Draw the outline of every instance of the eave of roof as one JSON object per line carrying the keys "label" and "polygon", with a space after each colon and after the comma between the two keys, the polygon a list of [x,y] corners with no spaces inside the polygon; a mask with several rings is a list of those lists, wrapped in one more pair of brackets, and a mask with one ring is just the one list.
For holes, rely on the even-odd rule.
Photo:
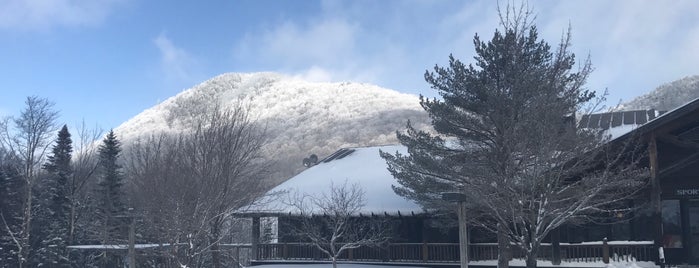
{"label": "eave of roof", "polygon": [[699,97],[685,104],[669,111],[642,125],[641,125],[634,129],[610,141],[611,142],[615,142],[624,140],[629,138],[633,136],[643,136],[654,131],[663,126],[678,119],[691,113],[699,109]]}

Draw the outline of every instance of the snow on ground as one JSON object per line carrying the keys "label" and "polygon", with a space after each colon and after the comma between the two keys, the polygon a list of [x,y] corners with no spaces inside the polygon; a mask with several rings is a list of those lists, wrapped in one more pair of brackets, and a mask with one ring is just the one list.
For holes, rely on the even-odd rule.
{"label": "snow on ground", "polygon": [[[270,268],[302,268],[306,267],[315,268],[328,268],[333,266],[329,263],[327,264],[281,264],[265,265],[253,266],[251,267]],[[342,263],[338,263],[338,268],[396,268],[402,266],[391,265],[393,266],[379,265],[357,264]],[[412,268],[423,268],[425,267],[409,266]]]}
{"label": "snow on ground", "polygon": [[[615,262],[617,261],[612,261],[608,264],[601,262],[567,262],[563,261],[560,265],[555,265],[550,261],[539,260],[537,263],[537,267],[577,267],[594,268],[598,267],[603,268],[603,267],[610,268],[653,268],[660,267],[651,262],[623,261]],[[489,266],[497,266],[497,260],[489,260],[485,261],[470,261],[468,265]],[[510,267],[526,267],[525,259],[514,259],[509,262]]]}
{"label": "snow on ground", "polygon": [[[97,249],[120,250],[124,250],[128,249],[128,245],[126,244],[116,244],[114,245],[75,245],[69,246],[66,248],[71,249],[93,249],[97,250]],[[167,243],[165,244],[135,244],[134,247],[136,249],[146,249],[162,247],[168,247],[171,245]]]}
{"label": "snow on ground", "polygon": [[610,268],[651,268],[660,267],[655,264],[655,263],[651,262],[612,262],[605,267]]}
{"label": "snow on ground", "polygon": [[[597,267],[604,268],[656,268],[660,267],[651,262],[642,262],[630,261],[610,262],[608,265],[601,262],[563,262],[559,265],[554,265],[549,261],[538,261],[537,266],[540,267],[580,267],[593,268]],[[251,267],[270,268],[300,268],[304,267],[317,268],[327,268],[332,267],[332,264],[328,263],[326,264],[276,264],[253,266]],[[398,265],[377,265],[363,264],[341,263],[337,267],[344,268],[392,268],[403,267]],[[469,265],[478,266],[497,266],[497,260],[490,260],[488,261],[473,261],[469,262]],[[526,267],[524,260],[520,259],[510,261],[509,265],[512,267]],[[417,266],[406,266],[404,267],[418,268],[422,268]]]}

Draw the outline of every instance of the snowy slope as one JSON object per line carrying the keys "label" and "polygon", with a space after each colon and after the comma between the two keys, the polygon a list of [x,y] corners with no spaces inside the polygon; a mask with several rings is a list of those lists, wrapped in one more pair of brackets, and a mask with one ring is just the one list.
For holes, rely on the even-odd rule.
{"label": "snowy slope", "polygon": [[269,142],[265,149],[270,161],[274,162],[274,181],[279,182],[303,169],[301,162],[303,158],[313,154],[323,157],[342,147],[369,146],[396,143],[395,130],[404,130],[406,121],[410,120],[417,128],[428,129],[428,117],[420,106],[417,96],[398,92],[373,85],[347,82],[339,83],[326,83],[308,82],[292,77],[274,73],[229,73],[215,77],[181,93],[143,112],[114,129],[125,144],[137,138],[157,133],[179,133],[193,129],[195,115],[199,114],[216,105],[230,107],[241,101],[249,105],[252,117],[262,124],[266,125],[269,136]]}
{"label": "snowy slope", "polygon": [[686,77],[669,83],[661,85],[651,92],[637,97],[634,99],[621,105],[616,110],[642,110],[655,109],[659,111],[668,111],[678,107],[690,101],[699,97],[699,75]]}

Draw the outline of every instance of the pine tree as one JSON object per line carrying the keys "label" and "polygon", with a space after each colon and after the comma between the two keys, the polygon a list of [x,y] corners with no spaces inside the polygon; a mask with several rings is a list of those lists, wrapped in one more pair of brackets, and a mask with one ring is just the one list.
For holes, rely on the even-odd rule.
{"label": "pine tree", "polygon": [[575,56],[569,52],[570,34],[566,35],[558,47],[553,50],[544,40],[539,40],[537,30],[528,18],[529,10],[509,10],[502,22],[503,31],[496,30],[491,40],[484,43],[477,34],[474,39],[476,51],[475,64],[467,65],[450,55],[448,67],[435,66],[434,72],[426,72],[425,79],[443,98],[430,100],[421,97],[421,105],[429,114],[438,135],[416,130],[408,124],[407,132],[398,134],[399,141],[407,147],[410,155],[381,153],[401,186],[394,187],[397,193],[420,202],[428,208],[438,208],[445,205],[437,200],[442,192],[460,191],[470,204],[468,220],[473,224],[502,235],[526,253],[527,267],[535,267],[537,254],[543,239],[552,230],[573,219],[587,219],[636,194],[643,187],[645,176],[638,176],[634,163],[616,152],[607,151],[599,133],[575,128],[575,114],[594,102],[594,93],[584,89],[585,80],[591,71],[589,60],[585,62],[577,72],[571,70],[575,65]]}
{"label": "pine tree", "polygon": [[67,248],[69,241],[70,203],[69,197],[70,193],[68,182],[71,175],[72,177],[71,159],[72,153],[72,143],[71,136],[65,124],[58,133],[56,142],[52,149],[52,153],[43,167],[48,173],[42,184],[43,190],[39,197],[39,211],[37,221],[41,226],[37,232],[40,236],[38,240],[40,245],[36,253],[37,261],[42,264],[52,267],[69,267],[69,261]]}
{"label": "pine tree", "polygon": [[19,159],[4,151],[0,147],[0,266],[5,267],[9,267],[15,264],[19,263],[18,256],[18,246],[20,237],[16,235],[20,233],[22,221],[23,193],[26,187],[24,181],[19,172],[21,165]]}
{"label": "pine tree", "polygon": [[[124,184],[120,166],[118,160],[121,150],[120,143],[112,130],[107,134],[99,148],[99,180],[96,194],[98,201],[97,211],[100,227],[100,240],[104,245],[116,243],[124,241],[126,236],[124,232],[126,224],[124,216],[126,212],[125,198],[123,188]],[[104,266],[109,265],[109,258],[106,252],[104,252],[103,261]]]}

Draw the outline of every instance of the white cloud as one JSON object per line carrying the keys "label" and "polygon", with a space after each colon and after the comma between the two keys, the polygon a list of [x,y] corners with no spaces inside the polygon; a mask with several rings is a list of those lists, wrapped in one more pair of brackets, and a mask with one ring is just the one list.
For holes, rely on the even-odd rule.
{"label": "white cloud", "polygon": [[117,5],[125,0],[4,0],[0,2],[0,29],[23,30],[42,30],[58,26],[89,26],[101,23]]}
{"label": "white cloud", "polygon": [[248,34],[243,42],[238,48],[237,57],[244,57],[248,56],[259,57],[266,61],[272,61],[289,66],[298,66],[312,63],[324,65],[340,59],[344,59],[351,56],[354,52],[357,28],[341,19],[329,19],[311,23],[307,25],[301,25],[288,21],[270,30],[265,31],[261,34]]}
{"label": "white cloud", "polygon": [[327,70],[324,69],[317,66],[312,66],[310,69],[306,70],[299,74],[296,74],[294,77],[307,81],[316,82],[331,82],[334,80],[331,73]]}
{"label": "white cloud", "polygon": [[551,43],[558,43],[560,34],[571,22],[573,38],[573,50],[581,61],[589,52],[595,71],[590,78],[590,87],[597,90],[608,87],[610,91],[609,101],[615,104],[619,99],[628,100],[651,90],[661,84],[692,74],[699,74],[699,67],[695,51],[699,40],[693,39],[693,33],[699,33],[699,22],[694,14],[699,8],[699,1],[615,1],[591,0],[589,1],[535,2],[543,6],[534,5],[538,14],[537,23],[544,38]]}
{"label": "white cloud", "polygon": [[[495,29],[500,27],[495,3],[490,1],[411,2],[407,4],[400,2],[382,2],[322,1],[320,13],[294,20],[288,20],[268,28],[248,32],[245,39],[236,47],[236,59],[241,63],[255,62],[258,68],[286,72],[317,80],[351,80],[374,83],[396,89],[415,93],[432,94],[421,75],[435,64],[443,65],[447,63],[447,56],[451,53],[466,63],[471,63],[474,51],[472,39],[477,32],[483,41],[490,40]],[[528,5],[534,9],[540,36],[553,45],[557,44],[570,23],[573,33],[573,49],[580,63],[590,53],[595,71],[589,79],[589,88],[595,90],[611,89],[610,102],[615,102],[622,98],[626,100],[646,92],[663,83],[689,75],[698,73],[699,21],[693,13],[699,9],[699,2],[682,0],[669,2],[645,1],[622,1],[590,0],[586,1],[530,1]]]}
{"label": "white cloud", "polygon": [[[398,51],[397,47],[389,49],[383,41],[375,39],[367,40],[370,36],[366,29],[341,17],[314,19],[304,22],[297,22],[287,21],[268,29],[257,32],[248,33],[241,43],[236,46],[235,57],[240,63],[256,62],[269,70],[292,74],[305,80],[328,82],[347,81],[378,83],[377,77],[383,76],[386,63],[391,62],[387,57],[392,57],[395,53],[388,50]],[[366,44],[370,44],[371,48],[367,49]]]}
{"label": "white cloud", "polygon": [[160,33],[153,41],[157,48],[159,49],[161,57],[161,68],[167,79],[173,80],[177,82],[189,82],[195,79],[194,69],[195,71],[197,64],[196,59],[183,49],[178,47],[167,37],[165,33]]}

